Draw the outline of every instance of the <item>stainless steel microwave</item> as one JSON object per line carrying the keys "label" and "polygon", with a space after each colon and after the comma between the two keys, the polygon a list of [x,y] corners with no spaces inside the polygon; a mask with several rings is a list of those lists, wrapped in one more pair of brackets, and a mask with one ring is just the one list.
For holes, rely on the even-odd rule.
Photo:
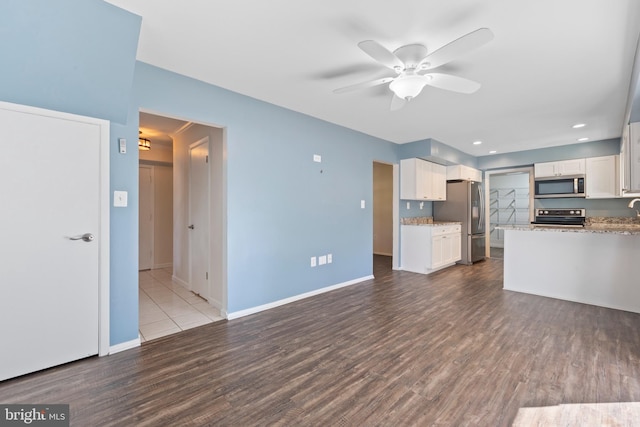
{"label": "stainless steel microwave", "polygon": [[585,198],[585,179],[584,175],[579,175],[577,176],[561,176],[538,178],[535,179],[535,198],[566,198],[568,197]]}

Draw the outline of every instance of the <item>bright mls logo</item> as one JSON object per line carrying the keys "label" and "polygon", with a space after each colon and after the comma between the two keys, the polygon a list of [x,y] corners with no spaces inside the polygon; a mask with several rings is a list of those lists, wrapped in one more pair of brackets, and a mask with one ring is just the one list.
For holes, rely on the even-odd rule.
{"label": "bright mls logo", "polygon": [[12,405],[0,405],[0,427],[19,426],[60,427],[69,427],[69,404],[40,405],[21,404],[14,404]]}

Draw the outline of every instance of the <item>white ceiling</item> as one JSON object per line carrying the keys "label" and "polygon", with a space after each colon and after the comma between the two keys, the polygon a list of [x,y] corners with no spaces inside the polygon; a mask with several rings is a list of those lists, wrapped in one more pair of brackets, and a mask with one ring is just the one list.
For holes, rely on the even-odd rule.
{"label": "white ceiling", "polygon": [[[193,0],[189,1],[107,0],[111,3],[143,17],[138,53],[138,60],[396,143],[433,138],[475,156],[486,155],[491,150],[506,152],[576,143],[579,137],[589,137],[591,141],[620,137],[624,117],[632,66],[640,28],[640,2],[636,0],[409,0],[394,2],[379,0],[336,0],[314,1],[286,0]],[[427,86],[420,95],[399,111],[389,111],[391,93],[386,85],[337,96],[333,89],[394,74],[361,51],[356,43],[371,38],[391,50],[410,43],[422,43],[431,51],[481,26],[490,28],[496,37],[490,43],[443,66],[438,70],[481,82],[481,90],[468,96]],[[588,125],[580,130],[571,129],[573,124],[582,122]],[[482,139],[483,145],[471,144]]]}

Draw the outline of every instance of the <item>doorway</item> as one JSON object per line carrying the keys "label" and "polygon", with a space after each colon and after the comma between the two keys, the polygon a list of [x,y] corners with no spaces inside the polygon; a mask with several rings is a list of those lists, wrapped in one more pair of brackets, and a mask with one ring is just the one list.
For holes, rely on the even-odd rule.
{"label": "doorway", "polygon": [[486,238],[486,257],[504,259],[504,230],[500,229],[501,226],[524,225],[529,225],[532,219],[533,211],[533,167],[522,167],[501,170],[485,171],[485,178],[487,190],[485,197],[487,209],[485,215],[486,224],[490,224]]}
{"label": "doorway", "polygon": [[[152,167],[155,218],[153,251],[155,261],[152,268],[139,273],[140,310],[140,340],[145,341],[222,319],[226,316],[226,273],[223,261],[224,250],[226,246],[223,216],[225,208],[224,191],[225,184],[223,170],[224,129],[141,111],[140,116],[140,134],[151,141],[151,150],[140,152],[140,167]],[[193,202],[204,198],[208,194],[210,199],[200,214],[197,230],[205,233],[204,242],[209,254],[197,259],[196,254],[204,254],[204,249],[193,250],[190,246],[190,225],[195,224]],[[193,180],[192,149],[204,160],[209,162],[210,171],[199,185],[204,188],[204,194],[197,197],[191,193],[190,184]],[[171,200],[168,206],[169,215],[161,222],[157,201],[162,198]],[[192,273],[202,266],[205,282],[195,283],[194,279],[200,275]],[[164,232],[167,236],[164,245],[158,242],[158,236]],[[143,203],[143,186],[141,181],[140,203]],[[209,232],[202,226],[203,222],[209,226]],[[160,260],[162,250],[166,255]]]}
{"label": "doorway", "polygon": [[374,274],[377,269],[399,269],[398,257],[399,211],[398,190],[397,186],[399,182],[398,177],[399,173],[397,165],[373,161],[373,203],[373,242]]}

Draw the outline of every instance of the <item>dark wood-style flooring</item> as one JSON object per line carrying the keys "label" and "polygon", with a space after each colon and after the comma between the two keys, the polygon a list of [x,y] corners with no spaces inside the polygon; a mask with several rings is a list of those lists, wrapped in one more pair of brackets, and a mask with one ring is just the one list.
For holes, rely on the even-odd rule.
{"label": "dark wood-style flooring", "polygon": [[375,256],[375,279],[239,319],[214,323],[150,342],[138,348],[103,358],[92,358],[0,383],[0,403],[70,403],[73,426],[242,426],[265,425],[300,426],[493,426],[510,425],[520,407],[576,403],[640,401],[640,315],[502,290],[502,261],[490,259],[472,266],[456,266],[428,276],[390,270],[389,258]]}

